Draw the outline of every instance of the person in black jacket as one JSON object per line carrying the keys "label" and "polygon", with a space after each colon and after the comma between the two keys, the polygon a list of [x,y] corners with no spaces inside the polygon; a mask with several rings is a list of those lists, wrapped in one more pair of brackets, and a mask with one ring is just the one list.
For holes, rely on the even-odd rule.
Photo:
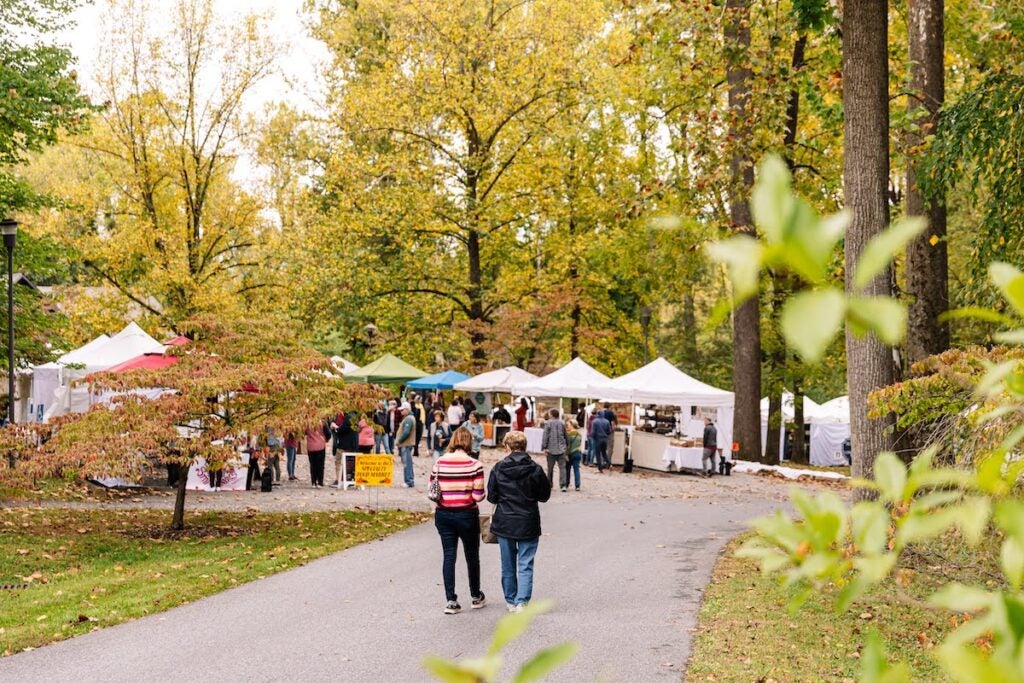
{"label": "person in black jacket", "polygon": [[541,533],[541,523],[538,503],[548,501],[551,494],[550,483],[544,471],[526,452],[526,435],[520,431],[512,431],[502,440],[508,455],[496,464],[491,471],[487,488],[487,500],[496,506],[490,530],[498,537],[502,570],[502,586],[508,611],[521,611],[532,597],[533,567]]}

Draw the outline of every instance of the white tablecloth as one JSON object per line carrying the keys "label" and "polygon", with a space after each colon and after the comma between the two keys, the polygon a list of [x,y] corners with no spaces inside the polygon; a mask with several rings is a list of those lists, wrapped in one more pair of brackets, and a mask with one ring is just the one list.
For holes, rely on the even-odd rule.
{"label": "white tablecloth", "polygon": [[703,448],[699,447],[689,447],[667,446],[663,456],[663,461],[669,465],[674,465],[677,470],[685,468],[699,470],[703,468],[702,461]]}
{"label": "white tablecloth", "polygon": [[[232,490],[244,492],[245,488],[248,465],[236,460],[225,466],[222,476],[221,490],[226,491]],[[190,467],[188,474],[187,489],[192,490],[211,491],[209,484],[210,479],[206,467],[205,458],[197,457]]]}
{"label": "white tablecloth", "polygon": [[527,452],[534,453],[540,453],[542,450],[543,436],[544,428],[528,428],[523,429],[527,439]]}

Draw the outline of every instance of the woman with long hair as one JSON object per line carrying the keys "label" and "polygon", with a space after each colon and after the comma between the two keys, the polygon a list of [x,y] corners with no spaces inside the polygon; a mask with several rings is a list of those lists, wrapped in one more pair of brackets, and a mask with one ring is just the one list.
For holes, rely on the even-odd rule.
{"label": "woman with long hair", "polygon": [[436,501],[435,526],[440,537],[443,551],[442,573],[446,597],[445,614],[457,614],[461,609],[455,589],[455,567],[459,541],[461,540],[466,561],[473,609],[483,608],[486,596],[480,589],[480,565],[479,560],[480,528],[478,503],[485,498],[483,466],[469,455],[473,436],[466,430],[455,430],[448,445],[448,451],[435,462],[430,477],[430,482],[437,481],[440,488],[440,499]]}

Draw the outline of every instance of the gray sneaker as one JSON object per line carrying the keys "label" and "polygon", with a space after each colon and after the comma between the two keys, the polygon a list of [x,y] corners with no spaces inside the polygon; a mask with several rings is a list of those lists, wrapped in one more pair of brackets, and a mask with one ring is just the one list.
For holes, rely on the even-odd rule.
{"label": "gray sneaker", "polygon": [[479,609],[486,605],[486,600],[485,595],[482,591],[478,596],[472,598],[471,609]]}
{"label": "gray sneaker", "polygon": [[457,601],[453,600],[448,601],[444,609],[444,614],[456,614],[461,611],[461,607]]}

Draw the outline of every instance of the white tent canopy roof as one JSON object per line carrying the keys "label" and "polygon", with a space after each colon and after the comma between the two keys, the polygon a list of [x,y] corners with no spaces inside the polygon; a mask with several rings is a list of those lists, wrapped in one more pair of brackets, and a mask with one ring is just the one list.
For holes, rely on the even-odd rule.
{"label": "white tent canopy roof", "polygon": [[330,359],[335,366],[344,375],[360,369],[361,367],[339,356],[332,356]]}
{"label": "white tent canopy roof", "polygon": [[824,403],[819,406],[815,414],[810,420],[810,422],[821,423],[850,424],[850,405],[848,396],[840,396]]}
{"label": "white tent canopy roof", "polygon": [[[784,420],[788,421],[792,421],[795,416],[794,395],[790,392],[784,390],[782,398],[782,412]],[[821,410],[821,406],[805,395],[803,398],[804,412],[804,419],[806,423],[818,416]],[[761,421],[766,421],[768,417],[769,403],[769,398],[765,397],[760,400]]]}
{"label": "white tent canopy roof", "polygon": [[592,397],[596,395],[590,388],[596,384],[602,384],[608,381],[608,377],[593,368],[581,358],[577,357],[561,368],[539,379],[523,382],[513,382],[513,391],[522,395],[569,398]]}
{"label": "white tent canopy roof", "polygon": [[648,404],[701,406],[706,407],[731,407],[734,403],[734,394],[701,382],[678,369],[664,358],[659,357],[647,365],[617,378],[600,383],[592,383],[589,394],[610,400]]}
{"label": "white tent canopy roof", "polygon": [[495,370],[486,372],[454,385],[454,389],[458,391],[490,393],[496,392],[511,393],[516,390],[516,386],[520,384],[531,383],[539,379],[536,375],[514,366],[508,366]]}

